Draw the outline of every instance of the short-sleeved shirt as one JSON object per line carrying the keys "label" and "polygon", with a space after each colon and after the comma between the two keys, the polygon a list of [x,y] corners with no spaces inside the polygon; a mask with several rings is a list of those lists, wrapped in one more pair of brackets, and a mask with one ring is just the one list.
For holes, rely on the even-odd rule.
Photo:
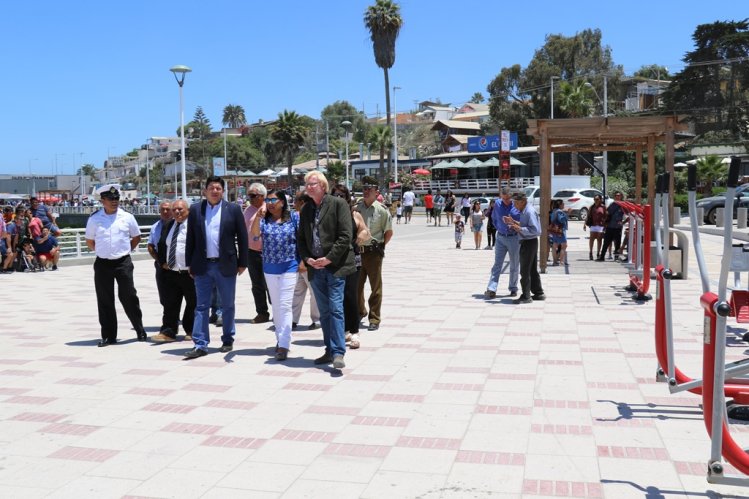
{"label": "short-sleeved shirt", "polygon": [[407,191],[407,192],[403,194],[403,206],[414,206],[415,198],[415,194],[411,191]]}
{"label": "short-sleeved shirt", "polygon": [[362,216],[366,225],[370,232],[372,237],[365,246],[371,245],[373,240],[383,244],[386,232],[392,230],[392,219],[389,210],[376,200],[368,208],[364,201],[360,201],[355,208]]}
{"label": "short-sleeved shirt", "polygon": [[112,260],[127,256],[131,251],[131,239],[140,236],[140,230],[133,215],[120,208],[114,214],[108,215],[103,208],[97,211],[90,216],[87,222],[85,234],[85,239],[95,241],[95,252],[97,257]]}
{"label": "short-sleeved shirt", "polygon": [[42,228],[43,230],[43,225],[41,221],[38,217],[32,217],[28,224],[27,228],[32,238],[36,238],[41,236]]}
{"label": "short-sleeved shirt", "polygon": [[36,209],[31,209],[33,216],[39,218],[43,225],[43,227],[48,227],[52,224],[49,208],[43,204],[39,204]]}
{"label": "short-sleeved shirt", "polygon": [[268,274],[275,274],[292,273],[298,270],[297,232],[299,225],[299,216],[298,212],[292,212],[289,220],[283,223],[269,222],[264,218],[260,220],[260,231],[262,235],[263,247],[263,271]]}
{"label": "short-sleeved shirt", "polygon": [[433,209],[434,207],[434,199],[432,195],[428,194],[424,196],[425,209]]}
{"label": "short-sleeved shirt", "polygon": [[263,247],[262,235],[257,237],[257,239],[251,235],[251,228],[258,210],[259,209],[251,205],[245,209],[243,214],[245,222],[249,236],[249,242],[248,243],[249,249],[260,252],[262,251]]}
{"label": "short-sleeved shirt", "polygon": [[154,223],[151,227],[147,244],[151,246],[156,247],[160,239],[161,234],[161,230],[164,224],[164,223],[161,219]]}
{"label": "short-sleeved shirt", "polygon": [[34,245],[35,251],[39,254],[50,253],[54,248],[58,246],[58,243],[55,237],[50,234],[47,240],[38,243],[35,239]]}
{"label": "short-sleeved shirt", "polygon": [[445,198],[441,195],[439,194],[434,197],[434,207],[441,210],[444,208],[445,204]]}

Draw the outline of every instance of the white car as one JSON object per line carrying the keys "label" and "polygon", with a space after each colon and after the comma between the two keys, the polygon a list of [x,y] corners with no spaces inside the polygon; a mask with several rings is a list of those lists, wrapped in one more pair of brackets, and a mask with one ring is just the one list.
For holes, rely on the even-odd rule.
{"label": "white car", "polygon": [[[569,216],[583,221],[587,218],[590,208],[593,204],[595,195],[604,197],[600,190],[590,188],[584,189],[563,189],[554,194],[553,199],[562,199]],[[608,206],[614,201],[610,198],[606,200],[606,206]]]}

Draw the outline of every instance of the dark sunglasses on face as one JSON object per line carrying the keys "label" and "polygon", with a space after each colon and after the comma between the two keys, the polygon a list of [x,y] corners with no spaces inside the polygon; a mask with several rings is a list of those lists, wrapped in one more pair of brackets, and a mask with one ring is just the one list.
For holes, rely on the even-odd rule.
{"label": "dark sunglasses on face", "polygon": [[258,197],[263,197],[262,195],[258,194],[249,194],[249,198],[252,199],[256,199]]}
{"label": "dark sunglasses on face", "polygon": [[345,198],[346,196],[344,193],[340,192],[335,192],[334,191],[333,196],[346,199]]}
{"label": "dark sunglasses on face", "polygon": [[265,201],[270,204],[274,204],[279,201],[279,198],[266,198],[266,200]]}

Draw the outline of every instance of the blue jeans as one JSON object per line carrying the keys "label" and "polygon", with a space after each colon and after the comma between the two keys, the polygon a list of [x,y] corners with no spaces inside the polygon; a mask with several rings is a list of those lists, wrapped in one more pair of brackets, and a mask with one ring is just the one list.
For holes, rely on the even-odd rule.
{"label": "blue jeans", "polygon": [[235,298],[236,274],[228,277],[222,275],[217,262],[208,262],[206,274],[194,277],[197,299],[193,332],[193,340],[197,349],[205,350],[210,342],[209,331],[209,317],[212,289],[216,287],[221,300],[223,315],[223,325],[222,344],[233,344],[235,332]]}
{"label": "blue jeans", "polygon": [[496,292],[499,280],[504,263],[505,255],[509,255],[509,284],[508,288],[510,292],[517,292],[518,288],[520,240],[518,236],[506,236],[502,235],[498,232],[496,236],[495,251],[495,260],[492,268],[487,290],[492,292]]}
{"label": "blue jeans", "polygon": [[343,300],[346,278],[337,276],[325,269],[320,270],[314,270],[313,278],[311,284],[317,303],[320,314],[320,319],[324,342],[326,349],[326,354],[334,355],[344,355],[346,351],[344,329],[344,313]]}

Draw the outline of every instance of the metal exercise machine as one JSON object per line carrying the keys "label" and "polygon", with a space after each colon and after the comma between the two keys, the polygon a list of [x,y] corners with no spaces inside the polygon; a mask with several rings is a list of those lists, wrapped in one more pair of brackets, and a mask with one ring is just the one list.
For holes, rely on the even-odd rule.
{"label": "metal exercise machine", "polygon": [[643,206],[626,201],[617,201],[627,217],[628,223],[628,259],[626,264],[629,270],[629,284],[625,289],[636,294],[632,298],[639,301],[651,300],[651,296],[648,294],[650,283],[650,250],[651,236],[650,232],[651,222],[651,205]]}

